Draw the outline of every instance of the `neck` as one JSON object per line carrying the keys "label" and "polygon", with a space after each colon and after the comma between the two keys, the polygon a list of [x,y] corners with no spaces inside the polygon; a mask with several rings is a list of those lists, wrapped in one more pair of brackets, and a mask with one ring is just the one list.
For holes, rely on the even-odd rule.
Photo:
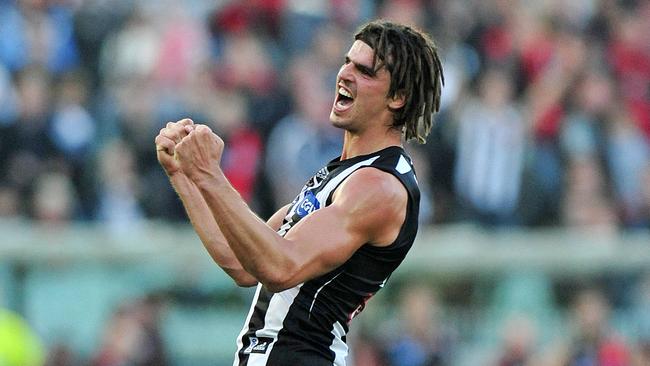
{"label": "neck", "polygon": [[369,154],[383,149],[390,146],[402,146],[401,139],[401,132],[393,129],[391,129],[386,132],[381,132],[378,134],[372,134],[368,131],[364,134],[360,134],[345,130],[343,150],[341,156],[341,160],[349,159],[357,156]]}

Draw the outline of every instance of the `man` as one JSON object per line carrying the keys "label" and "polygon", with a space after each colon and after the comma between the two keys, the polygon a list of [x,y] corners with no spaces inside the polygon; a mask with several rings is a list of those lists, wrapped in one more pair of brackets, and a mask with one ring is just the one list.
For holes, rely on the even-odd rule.
{"label": "man", "polygon": [[408,27],[386,22],[371,22],[360,30],[337,76],[336,95],[330,116],[333,125],[345,131],[342,155],[317,172],[306,184],[293,203],[282,208],[265,223],[252,212],[223,175],[219,163],[224,146],[223,141],[206,126],[195,125],[188,119],[168,124],[156,138],[158,158],[183,202],[194,227],[214,261],[241,286],[258,285],[252,306],[243,329],[237,340],[238,349],[234,365],[345,365],[347,350],[345,339],[349,323],[363,308],[368,299],[376,293],[403,259],[414,241],[417,229],[419,193],[411,161],[402,148],[402,133],[406,140],[416,138],[422,143],[431,126],[433,112],[438,110],[443,79],[441,64],[434,45],[425,35]]}

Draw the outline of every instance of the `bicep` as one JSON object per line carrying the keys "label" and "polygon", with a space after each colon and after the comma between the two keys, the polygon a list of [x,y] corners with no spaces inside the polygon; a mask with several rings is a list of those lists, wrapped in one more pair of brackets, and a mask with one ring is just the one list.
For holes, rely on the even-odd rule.
{"label": "bicep", "polygon": [[349,216],[344,207],[332,205],[315,211],[302,219],[285,235],[286,245],[291,246],[290,254],[298,267],[291,282],[295,285],[332,270],[342,264],[353,255],[357,249],[367,242],[369,236]]}
{"label": "bicep", "polygon": [[335,193],[333,203],[311,213],[298,222],[285,236],[284,244],[294,266],[287,287],[298,284],[332,270],[345,262],[362,246],[367,243],[379,246],[387,245],[394,241],[398,234],[405,215],[407,197],[405,189],[397,179],[387,174],[374,169],[360,169],[349,177]]}

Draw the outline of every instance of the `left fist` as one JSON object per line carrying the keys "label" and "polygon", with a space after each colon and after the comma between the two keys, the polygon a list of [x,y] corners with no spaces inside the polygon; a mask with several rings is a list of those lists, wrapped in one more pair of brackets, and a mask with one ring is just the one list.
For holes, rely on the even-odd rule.
{"label": "left fist", "polygon": [[215,176],[220,169],[220,161],[224,147],[224,141],[218,136],[208,127],[204,125],[195,125],[194,129],[177,144],[175,148],[174,158],[179,162],[180,168],[189,178],[195,181],[211,176]]}

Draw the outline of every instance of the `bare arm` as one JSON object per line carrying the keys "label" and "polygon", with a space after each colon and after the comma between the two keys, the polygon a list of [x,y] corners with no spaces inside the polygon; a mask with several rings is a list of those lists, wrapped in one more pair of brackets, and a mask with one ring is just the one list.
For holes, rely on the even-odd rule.
{"label": "bare arm", "polygon": [[[161,130],[160,134],[156,139],[158,159],[168,175],[171,183],[181,200],[193,227],[210,256],[239,286],[252,286],[258,283],[257,279],[244,269],[228,245],[215,220],[213,215],[195,184],[184,174],[178,168],[177,163],[173,157],[176,139],[187,134],[184,130],[185,126],[191,126],[191,121],[184,120],[177,123],[169,123],[165,129]],[[280,210],[269,219],[268,224],[276,230],[280,227],[283,215],[287,207]]]}
{"label": "bare arm", "polygon": [[169,177],[172,184],[179,196],[181,200],[194,229],[198,235],[205,248],[216,264],[217,264],[240,286],[252,286],[258,284],[256,278],[244,270],[242,266],[228,245],[226,240],[215,221],[211,212],[204,200],[196,185],[183,174],[179,173]]}
{"label": "bare arm", "polygon": [[389,244],[397,237],[406,213],[407,193],[399,181],[390,174],[374,169],[362,169],[352,174],[337,191],[331,205],[316,211],[304,218],[283,238],[255,215],[223,176],[218,164],[224,143],[206,127],[198,127],[178,145],[177,150],[182,170],[195,182],[234,253],[245,270],[251,274],[272,291],[282,291],[331,270],[345,261],[362,245],[369,243],[380,246]]}
{"label": "bare arm", "polygon": [[[215,220],[213,215],[196,185],[188,178],[183,174],[177,174],[169,178],[182,201],[186,211],[195,230],[207,251],[215,262],[240,286],[252,286],[258,283],[257,279],[244,269],[233,252]],[[277,231],[281,225],[284,214],[288,210],[288,205],[275,213],[266,223],[271,229]]]}

